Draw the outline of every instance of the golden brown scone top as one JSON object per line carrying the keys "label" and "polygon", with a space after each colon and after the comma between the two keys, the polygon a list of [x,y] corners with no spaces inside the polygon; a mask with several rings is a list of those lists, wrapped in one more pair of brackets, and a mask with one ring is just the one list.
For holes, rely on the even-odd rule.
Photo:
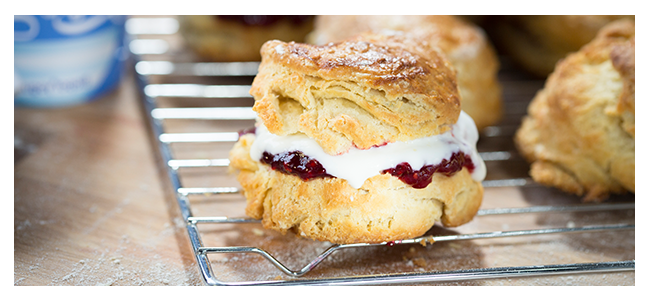
{"label": "golden brown scone top", "polygon": [[318,75],[325,79],[354,81],[369,87],[382,90],[395,97],[411,94],[424,94],[433,93],[433,97],[422,99],[433,104],[440,100],[448,101],[455,105],[458,101],[457,90],[453,71],[445,60],[439,55],[430,57],[429,61],[422,59],[411,49],[407,50],[394,36],[386,36],[370,35],[339,43],[332,43],[322,46],[315,46],[292,42],[270,41],[263,46],[261,51],[264,58],[267,62],[276,63],[310,75]]}
{"label": "golden brown scone top", "polygon": [[635,192],[634,89],[634,62],[635,26],[633,21],[623,20],[614,22],[602,29],[594,40],[560,62],[547,80],[544,88],[538,93],[529,106],[528,113],[516,135],[515,141],[522,154],[531,162],[531,175],[536,181],[582,196],[588,201],[602,200],[612,193]]}
{"label": "golden brown scone top", "polygon": [[314,139],[330,154],[345,153],[352,145],[362,149],[397,141],[404,141],[439,134],[448,130],[456,122],[460,112],[460,103],[454,70],[442,55],[404,36],[389,36],[369,34],[341,42],[318,46],[291,42],[287,43],[275,40],[265,43],[261,50],[262,61],[251,90],[256,102],[253,108],[270,132],[280,135],[302,132]]}
{"label": "golden brown scone top", "polygon": [[497,123],[502,118],[502,100],[501,87],[497,78],[499,63],[496,54],[485,33],[478,27],[456,16],[437,15],[322,15],[315,18],[314,31],[307,36],[308,43],[323,45],[327,43],[340,41],[367,32],[374,32],[382,34],[406,34],[433,47],[439,48],[456,70],[462,110],[468,113],[474,120],[479,130]]}

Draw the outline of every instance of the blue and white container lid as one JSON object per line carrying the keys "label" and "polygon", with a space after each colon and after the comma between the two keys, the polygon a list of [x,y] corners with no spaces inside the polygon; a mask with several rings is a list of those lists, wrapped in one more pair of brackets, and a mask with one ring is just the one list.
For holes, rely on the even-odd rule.
{"label": "blue and white container lid", "polygon": [[20,106],[57,107],[73,105],[88,102],[114,89],[119,83],[122,76],[124,63],[128,56],[125,46],[125,32],[124,27],[126,16],[18,16],[14,17],[14,85],[15,89],[14,104]]}

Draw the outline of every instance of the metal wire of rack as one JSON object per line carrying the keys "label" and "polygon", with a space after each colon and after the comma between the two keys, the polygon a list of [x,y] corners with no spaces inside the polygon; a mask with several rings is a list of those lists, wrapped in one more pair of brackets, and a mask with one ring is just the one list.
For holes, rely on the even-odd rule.
{"label": "metal wire of rack", "polygon": [[[255,115],[251,109],[250,81],[257,71],[258,62],[227,63],[198,62],[185,58],[179,50],[174,50],[164,38],[177,36],[178,24],[174,18],[164,17],[129,18],[126,29],[133,37],[130,46],[144,107],[160,152],[163,163],[180,209],[201,274],[206,284],[211,285],[345,285],[408,284],[557,275],[635,271],[635,260],[608,261],[457,269],[437,271],[392,272],[304,278],[331,255],[342,250],[403,245],[424,245],[445,242],[593,232],[634,231],[634,223],[627,222],[620,224],[573,226],[480,232],[429,235],[413,239],[376,244],[364,244],[326,245],[325,249],[301,267],[296,268],[288,267],[270,251],[254,246],[207,246],[199,226],[226,224],[237,226],[241,224],[256,224],[260,221],[245,217],[230,217],[221,215],[195,216],[196,202],[190,198],[206,198],[229,195],[241,197],[237,186],[186,187],[183,180],[183,170],[203,170],[226,169],[229,162],[227,157],[211,158],[179,158],[172,146],[181,144],[198,145],[232,144],[238,140],[237,131],[182,131],[173,125],[173,121],[196,122],[253,122]],[[290,278],[283,279],[226,281],[220,278],[221,274],[213,270],[214,261],[209,258],[212,254],[257,254]],[[537,205],[525,207],[501,207],[480,209],[477,217],[525,214],[634,211],[634,197],[631,201],[617,201],[597,204],[557,205]],[[500,138],[510,139],[517,127],[517,121],[525,110],[525,104],[510,102],[505,106],[513,122],[487,128],[482,134],[481,139]],[[484,147],[478,149],[486,163],[521,162],[515,150]],[[518,187],[522,188],[537,186],[529,177],[488,178],[483,184],[485,188]],[[178,105],[178,101],[161,106],[161,99],[206,99],[216,100],[230,99],[231,106]],[[203,83],[202,78],[215,78],[228,79],[225,84]],[[151,78],[155,76],[166,79],[159,83],[152,83]],[[163,59],[142,59],[148,56],[155,57],[163,54]]]}

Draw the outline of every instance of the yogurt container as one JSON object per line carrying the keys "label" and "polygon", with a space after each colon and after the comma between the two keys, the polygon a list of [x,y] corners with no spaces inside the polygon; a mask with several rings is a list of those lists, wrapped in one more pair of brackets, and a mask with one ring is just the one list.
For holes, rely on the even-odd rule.
{"label": "yogurt container", "polygon": [[127,16],[29,16],[15,15],[14,23],[14,106],[54,107],[68,106],[88,102],[114,89],[119,83],[123,73],[124,63],[129,56],[125,48],[125,33],[124,26]]}

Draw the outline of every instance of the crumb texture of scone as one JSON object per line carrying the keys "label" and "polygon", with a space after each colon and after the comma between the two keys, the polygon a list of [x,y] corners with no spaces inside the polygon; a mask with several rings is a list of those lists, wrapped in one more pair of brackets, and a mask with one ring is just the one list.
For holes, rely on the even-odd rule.
{"label": "crumb texture of scone", "polygon": [[246,214],[254,218],[261,219],[264,227],[277,230],[283,233],[292,232],[302,237],[335,243],[378,243],[421,236],[437,222],[441,221],[444,226],[457,226],[470,221],[478,211],[483,197],[483,188],[481,183],[473,180],[468,170],[464,169],[449,177],[441,174],[434,175],[433,182],[423,189],[415,189],[386,173],[369,178],[360,189],[352,188],[345,180],[337,178],[321,178],[305,181],[296,176],[284,174],[274,170],[269,166],[251,159],[249,154],[251,146],[255,138],[255,134],[246,134],[241,137],[230,153],[231,169],[237,172],[247,201]]}
{"label": "crumb texture of scone", "polygon": [[456,16],[434,15],[425,16],[411,15],[407,16],[399,15],[324,15],[316,17],[313,30],[307,37],[307,42],[319,45],[341,41],[366,32],[374,32],[384,34],[405,34],[425,43],[430,47],[434,47],[440,49],[456,70],[459,90],[461,98],[461,108],[473,118],[479,131],[488,126],[494,125],[500,121],[502,116],[502,98],[501,87],[498,81],[499,62],[496,53],[486,35],[482,29]]}
{"label": "crumb texture of scone", "polygon": [[370,35],[321,46],[273,40],[264,44],[261,50],[262,61],[251,88],[251,94],[256,99],[253,109],[271,133],[278,135],[303,133],[318,142],[327,153],[334,155],[344,153],[352,147],[364,149],[397,141],[405,141],[447,132],[457,120],[460,113],[460,102],[454,69],[440,53],[404,36]]}
{"label": "crumb texture of scone", "polygon": [[511,58],[516,63],[525,70],[538,77],[544,78],[550,74],[555,68],[556,63],[570,53],[577,51],[595,37],[600,29],[611,22],[621,19],[629,19],[634,20],[634,16],[594,15],[538,15],[534,16],[528,15],[522,16],[513,15],[509,16],[490,16],[484,22],[490,37],[495,43],[500,51]]}
{"label": "crumb texture of scone", "polygon": [[578,51],[562,60],[547,80],[543,89],[539,91],[528,107],[528,112],[515,136],[515,143],[524,157],[531,162],[531,175],[536,181],[583,197],[584,201],[601,201],[613,193],[635,192],[635,128],[634,124],[635,82],[635,23],[629,20],[619,20],[604,27],[593,40]]}

